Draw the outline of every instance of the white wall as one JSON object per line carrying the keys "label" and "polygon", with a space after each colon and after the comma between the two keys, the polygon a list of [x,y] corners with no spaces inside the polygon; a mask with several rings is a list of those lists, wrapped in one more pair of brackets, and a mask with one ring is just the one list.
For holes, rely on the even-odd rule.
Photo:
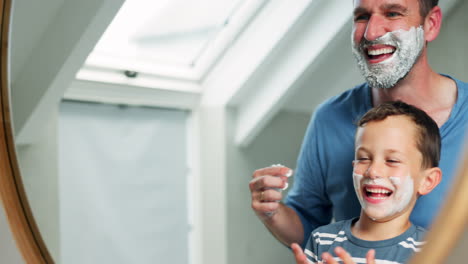
{"label": "white wall", "polygon": [[429,62],[437,72],[449,74],[457,78],[466,82],[468,81],[468,33],[467,29],[468,23],[468,1],[459,1],[452,10],[449,17],[443,20],[442,28],[440,34],[436,40],[429,44]]}
{"label": "white wall", "polygon": [[20,167],[20,171],[25,189],[31,209],[44,241],[48,247],[49,251],[53,258],[58,260],[60,255],[59,244],[59,210],[58,187],[58,157],[57,134],[57,124],[58,112],[53,112],[48,120],[43,120],[43,125],[39,131],[35,131],[37,137],[35,141],[25,145],[17,145],[17,152],[18,160]]}
{"label": "white wall", "polygon": [[[232,144],[232,129],[228,128],[229,142],[227,152],[227,159],[226,163],[227,169],[226,179],[227,205],[227,229],[228,263],[262,264],[283,263],[292,263],[293,257],[289,250],[277,241],[267,230],[252,211],[250,203],[251,199],[248,184],[251,179],[253,170],[279,163],[294,169],[296,166],[296,162],[303,136],[310,118],[309,114],[304,114],[285,112],[280,112],[266,127],[252,143],[248,148],[240,149]],[[232,125],[234,120],[231,112],[231,122],[227,125]]]}

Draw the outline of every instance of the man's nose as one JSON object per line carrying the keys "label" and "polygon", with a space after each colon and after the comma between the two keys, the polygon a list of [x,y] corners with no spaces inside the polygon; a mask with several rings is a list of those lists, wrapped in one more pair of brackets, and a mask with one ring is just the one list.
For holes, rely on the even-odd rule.
{"label": "man's nose", "polygon": [[373,15],[375,16],[370,17],[368,21],[366,26],[366,30],[364,36],[366,40],[372,41],[377,39],[382,36],[386,33],[385,30],[384,20],[382,17]]}

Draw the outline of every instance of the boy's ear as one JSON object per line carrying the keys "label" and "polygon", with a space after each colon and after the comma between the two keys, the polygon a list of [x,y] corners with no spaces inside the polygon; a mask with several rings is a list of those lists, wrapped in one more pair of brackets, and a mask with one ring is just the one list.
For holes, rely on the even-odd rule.
{"label": "boy's ear", "polygon": [[418,191],[419,195],[425,195],[431,192],[440,182],[442,178],[442,174],[441,169],[437,167],[435,167],[424,170],[423,174],[424,174],[419,186]]}

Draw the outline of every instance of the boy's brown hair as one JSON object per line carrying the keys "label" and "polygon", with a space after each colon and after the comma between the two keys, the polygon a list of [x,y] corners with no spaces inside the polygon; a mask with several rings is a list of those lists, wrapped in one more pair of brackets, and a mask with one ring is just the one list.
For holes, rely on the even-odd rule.
{"label": "boy's brown hair", "polygon": [[441,140],[438,126],[435,121],[422,110],[418,108],[400,101],[396,101],[392,102],[387,102],[375,107],[370,110],[359,120],[358,125],[359,127],[363,127],[367,123],[374,121],[380,121],[389,116],[394,116],[401,115],[409,117],[415,124],[419,133],[416,136],[416,144],[418,149],[421,153],[423,158],[422,163],[422,167],[425,168],[437,167],[439,163],[441,144]]}

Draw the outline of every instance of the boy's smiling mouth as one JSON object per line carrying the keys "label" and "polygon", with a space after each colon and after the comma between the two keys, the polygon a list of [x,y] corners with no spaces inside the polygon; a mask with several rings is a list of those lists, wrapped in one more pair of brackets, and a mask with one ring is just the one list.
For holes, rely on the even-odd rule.
{"label": "boy's smiling mouth", "polygon": [[379,203],[383,201],[388,199],[393,194],[393,190],[390,189],[386,187],[378,185],[364,185],[362,191],[366,200],[371,203]]}

